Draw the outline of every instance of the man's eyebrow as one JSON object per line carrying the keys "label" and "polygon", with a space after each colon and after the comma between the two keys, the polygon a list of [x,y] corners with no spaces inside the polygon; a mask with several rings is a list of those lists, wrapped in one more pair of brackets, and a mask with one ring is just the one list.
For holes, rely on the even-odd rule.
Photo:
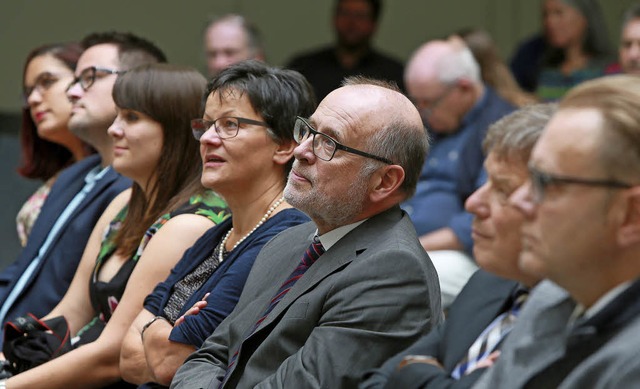
{"label": "man's eyebrow", "polygon": [[318,127],[318,126],[317,122],[312,118],[308,118],[307,121],[316,131],[329,136],[335,139],[336,140],[338,140],[338,136],[337,138],[338,133],[333,129],[329,127],[324,127],[321,131]]}

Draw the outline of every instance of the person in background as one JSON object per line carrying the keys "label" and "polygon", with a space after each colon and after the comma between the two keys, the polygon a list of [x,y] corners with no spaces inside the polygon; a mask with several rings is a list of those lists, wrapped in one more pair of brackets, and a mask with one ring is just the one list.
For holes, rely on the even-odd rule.
{"label": "person in background", "polygon": [[243,16],[235,14],[228,14],[210,20],[205,27],[203,35],[203,43],[209,77],[214,77],[221,71],[231,65],[241,61],[252,59],[263,61],[265,60],[265,55],[261,35],[257,27]]}
{"label": "person in background", "polygon": [[224,202],[213,193],[204,189],[200,183],[200,167],[196,142],[192,139],[189,129],[189,118],[200,115],[200,100],[207,82],[196,70],[164,64],[152,64],[129,70],[118,77],[113,88],[113,98],[119,113],[108,131],[113,140],[113,167],[134,182],[130,192],[123,193],[112,202],[96,225],[75,276],[64,298],[44,319],[62,316],[68,321],[75,349],[42,365],[14,376],[7,381],[7,386],[14,388],[40,387],[57,388],[120,385],[119,359],[121,344],[127,329],[141,308],[145,297],[159,281],[163,280],[185,251],[208,229],[228,216]]}
{"label": "person in background", "polygon": [[527,162],[532,149],[556,108],[553,103],[528,106],[505,116],[490,127],[482,145],[487,156],[485,167],[488,177],[487,181],[467,199],[465,206],[474,216],[473,226],[474,256],[480,268],[471,278],[449,309],[446,321],[420,339],[407,349],[390,359],[380,368],[368,373],[360,385],[360,389],[389,388],[470,388],[484,372],[487,360],[498,358],[500,345],[511,329],[529,289],[540,281],[540,277],[523,272],[518,266],[521,243],[520,227],[524,218],[507,200],[510,194],[526,182],[528,174]]}
{"label": "person in background", "polygon": [[359,75],[395,82],[404,91],[403,78],[403,65],[399,61],[379,52],[372,47],[372,39],[377,29],[382,7],[382,0],[336,0],[333,16],[333,27],[336,38],[335,44],[296,56],[288,62],[287,67],[300,72],[306,77],[314,88],[317,97],[320,101],[330,92],[339,87],[345,77]]}
{"label": "person in background", "polygon": [[[310,116],[316,105],[312,89],[304,77],[295,71],[272,68],[256,61],[246,61],[224,70],[211,81],[205,93],[206,104],[203,118],[191,120],[194,134],[200,142],[203,167],[202,183],[222,196],[227,201],[233,217],[204,234],[183,257],[167,280],[158,285],[145,301],[145,308],[132,324],[123,343],[120,366],[125,380],[140,384],[151,381],[168,386],[179,367],[190,354],[197,350],[235,306],[258,252],[274,236],[285,229],[308,221],[308,217],[285,202],[282,194],[292,162],[294,146],[293,129],[296,115]],[[198,309],[198,314],[178,320],[205,295],[209,296]],[[251,152],[251,161],[246,160],[246,152]]]}
{"label": "person in background", "polygon": [[623,17],[622,22],[621,34],[619,48],[619,61],[617,65],[612,66],[609,70],[610,73],[622,72],[627,74],[640,75],[640,3],[636,3],[627,9]]}
{"label": "person in background", "polygon": [[608,72],[607,68],[615,58],[613,46],[610,41],[603,14],[597,0],[541,0],[543,31],[518,46],[511,60],[511,69],[518,82],[526,91],[535,93],[541,100],[557,100],[569,89],[583,81],[602,76]]}
{"label": "person in background", "polygon": [[509,62],[509,67],[514,77],[521,88],[528,93],[532,93],[536,90],[538,75],[545,52],[548,46],[547,41],[543,33],[540,32],[526,39],[517,46]]}
{"label": "person in background", "polygon": [[92,152],[91,148],[69,131],[68,124],[72,106],[66,97],[66,88],[73,78],[77,61],[82,52],[80,45],[76,43],[50,44],[39,47],[30,52],[25,63],[23,75],[23,91],[26,104],[22,111],[22,122],[20,130],[21,162],[18,172],[23,177],[40,180],[44,182],[24,204],[16,217],[17,231],[21,246],[25,246],[34,223],[60,171],[71,164],[81,160]]}
{"label": "person in background", "polygon": [[419,111],[424,124],[432,133],[431,150],[423,165],[415,196],[403,202],[402,207],[409,215],[420,237],[421,244],[427,251],[437,270],[441,288],[443,308],[447,308],[477,268],[472,256],[472,245],[471,230],[472,215],[465,211],[464,202],[484,181],[482,142],[489,125],[512,111],[514,107],[482,82],[479,67],[471,52],[466,46],[450,41],[430,41],[418,48],[409,61],[406,69],[405,78],[408,93]]}
{"label": "person in background", "polygon": [[480,67],[481,77],[484,83],[492,88],[504,99],[516,107],[520,107],[537,102],[537,98],[533,95],[522,90],[514,78],[509,68],[499,54],[498,49],[489,33],[483,29],[475,28],[470,28],[456,31],[449,39],[461,38],[463,43],[470,49],[475,59]]}
{"label": "person in background", "polygon": [[80,43],[84,50],[78,61],[72,86],[67,89],[67,97],[73,104],[68,129],[98,152],[73,164],[60,173],[49,194],[33,227],[27,244],[15,261],[0,273],[0,323],[2,331],[6,321],[31,313],[37,317],[42,317],[51,311],[65,294],[74,275],[95,224],[115,196],[131,186],[131,181],[117,173],[110,165],[113,158],[113,142],[107,131],[116,116],[116,108],[113,102],[112,89],[117,75],[131,68],[149,63],[166,62],[165,54],[153,43],[132,34],[116,32],[89,33]]}
{"label": "person in background", "polygon": [[535,93],[542,101],[558,100],[572,87],[584,81],[599,77],[605,74],[606,67],[615,59],[613,46],[610,42],[603,13],[597,0],[544,0],[542,4],[543,13],[544,33],[547,42],[547,46],[538,71]]}
{"label": "person in background", "polygon": [[532,151],[527,183],[513,193],[509,200],[525,218],[521,228],[523,239],[519,265],[525,273],[543,275],[546,279],[533,290],[496,362],[477,383],[477,388],[635,388],[640,381],[640,361],[637,357],[640,344],[637,334],[640,327],[640,155],[640,78],[628,75],[613,75],[582,83],[566,95]]}

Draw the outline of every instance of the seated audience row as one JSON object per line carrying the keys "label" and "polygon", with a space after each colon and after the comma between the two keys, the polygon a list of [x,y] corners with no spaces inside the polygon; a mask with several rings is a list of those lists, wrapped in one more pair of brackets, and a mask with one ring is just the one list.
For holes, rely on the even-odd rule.
{"label": "seated audience row", "polygon": [[[9,360],[0,387],[130,387],[122,379],[143,387],[325,386],[353,387],[364,371],[376,367],[427,332],[421,340],[369,374],[362,387],[465,386],[494,387],[509,381],[509,387],[577,386],[597,379],[599,386],[636,383],[635,363],[614,371],[609,354],[632,361],[633,344],[625,341],[639,312],[631,302],[635,292],[636,223],[633,140],[638,81],[621,75],[587,82],[568,93],[532,152],[532,147],[555,108],[547,104],[527,107],[494,123],[485,139],[485,128],[513,109],[481,81],[477,63],[462,40],[431,41],[414,53],[404,79],[415,106],[391,83],[360,77],[351,78],[324,98],[316,111],[312,88],[299,73],[249,61],[219,71],[209,85],[195,70],[163,64],[165,57],[152,43],[129,34],[109,33],[87,36],[76,64],[47,47],[34,51],[25,68],[26,123],[68,154],[50,172],[42,192],[55,180],[46,201],[34,205],[35,222],[23,256],[4,273],[6,298],[0,306],[0,319],[10,320],[3,347]],[[66,227],[91,226],[79,265],[63,263],[64,245],[49,253],[61,238],[73,243],[77,230]],[[56,337],[45,326],[63,316],[73,340],[55,343],[43,361],[35,349]],[[415,235],[416,211],[454,212],[428,233]],[[471,278],[441,324],[440,286],[447,307],[475,270],[469,237],[473,237],[475,260],[498,277],[480,270]],[[47,304],[56,306],[45,316],[40,300],[25,312],[31,293],[53,290]],[[73,107],[57,103],[65,72],[75,66],[75,76],[65,91]],[[99,182],[111,173],[108,192],[96,206],[90,204]],[[566,213],[576,201],[590,203],[588,217]],[[632,69],[633,46],[620,48],[621,66]],[[580,163],[604,140],[610,146],[595,159]],[[55,285],[58,275],[75,273],[69,287]],[[585,227],[586,239],[570,239],[576,224]],[[432,150],[428,155],[426,126],[436,132]],[[466,203],[468,214],[456,202],[443,202],[448,195]],[[426,207],[423,199],[430,196],[442,205]],[[469,316],[484,315],[470,330]],[[399,208],[400,202],[412,213],[413,222]],[[417,187],[420,201],[407,205]],[[579,169],[602,174],[588,179]],[[576,132],[569,142],[560,129]],[[558,318],[539,326],[541,316]],[[466,265],[448,267],[454,258]],[[550,334],[541,343],[539,331]],[[434,256],[435,269],[424,249]],[[116,196],[131,181],[133,187]],[[59,272],[42,276],[46,268]]]}
{"label": "seated audience row", "polygon": [[[117,116],[111,93],[118,72],[148,63],[166,62],[166,58],[160,50],[149,42],[129,34],[116,33],[90,34],[82,41],[83,53],[75,70],[74,88],[69,91],[68,98],[74,104],[68,123],[69,129],[80,139],[98,152],[73,164],[59,174],[33,226],[26,245],[16,260],[0,273],[0,324],[30,312],[38,318],[48,314],[58,303],[69,287],[95,224],[111,201],[120,193],[131,185],[131,181],[118,173],[110,166],[113,159],[113,141],[107,130]],[[52,88],[51,105],[68,97],[61,93],[65,86],[61,89]],[[59,70],[46,65],[45,73]],[[29,80],[24,89],[36,88]]]}
{"label": "seated audience row", "polygon": [[[97,223],[87,245],[82,261],[66,294],[60,302],[44,319],[62,316],[66,319],[73,337],[72,350],[56,359],[15,376],[6,382],[12,387],[46,386],[50,387],[83,386],[112,383],[120,377],[118,366],[121,340],[147,295],[157,283],[163,280],[184,252],[206,230],[226,217],[225,203],[212,192],[204,190],[200,183],[200,162],[189,128],[190,117],[199,116],[199,107],[206,81],[197,71],[167,65],[152,65],[131,69],[119,75],[113,86],[113,100],[118,114],[107,132],[113,139],[113,168],[134,181],[132,189],[118,196],[107,208]],[[66,92],[71,96],[77,96],[73,107],[80,105],[98,81],[94,78],[82,78],[82,72],[102,63],[112,61],[117,56],[110,43],[99,43],[85,50],[78,63],[79,78]],[[16,342],[13,350],[25,350],[24,342]],[[36,338],[33,347],[27,349],[35,356],[37,352]],[[94,93],[110,94],[110,88],[103,88]],[[83,367],[84,374],[77,375],[77,366]]]}

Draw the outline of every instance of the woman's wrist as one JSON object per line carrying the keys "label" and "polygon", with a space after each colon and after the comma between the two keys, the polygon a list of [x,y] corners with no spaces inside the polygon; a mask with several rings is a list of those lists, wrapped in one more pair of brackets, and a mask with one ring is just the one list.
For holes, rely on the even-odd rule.
{"label": "woman's wrist", "polygon": [[[163,320],[167,322],[169,321],[164,317],[159,315],[154,317],[153,318],[143,325],[141,332],[141,341],[144,342],[144,334],[147,329],[155,322],[158,320]],[[1,385],[0,388],[1,389],[3,389]]]}

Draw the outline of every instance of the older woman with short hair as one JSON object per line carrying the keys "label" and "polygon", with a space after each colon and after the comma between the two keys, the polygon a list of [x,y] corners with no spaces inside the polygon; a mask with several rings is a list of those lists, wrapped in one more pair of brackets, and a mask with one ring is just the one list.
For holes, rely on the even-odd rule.
{"label": "older woman with short hair", "polygon": [[[315,99],[309,83],[298,72],[273,68],[256,61],[246,61],[226,69],[210,82],[205,95],[204,118],[191,121],[194,134],[199,141],[203,167],[202,184],[223,196],[232,211],[232,218],[208,231],[184,256],[166,281],[158,285],[145,302],[145,307],[131,327],[123,345],[121,356],[121,370],[125,379],[138,384],[153,382],[168,386],[176,371],[190,354],[196,350],[234,308],[258,252],[271,238],[284,229],[309,221],[306,216],[285,202],[283,192],[296,144],[292,136],[296,115],[307,116],[315,110]],[[182,316],[207,293],[206,302],[199,305],[197,315]]]}

